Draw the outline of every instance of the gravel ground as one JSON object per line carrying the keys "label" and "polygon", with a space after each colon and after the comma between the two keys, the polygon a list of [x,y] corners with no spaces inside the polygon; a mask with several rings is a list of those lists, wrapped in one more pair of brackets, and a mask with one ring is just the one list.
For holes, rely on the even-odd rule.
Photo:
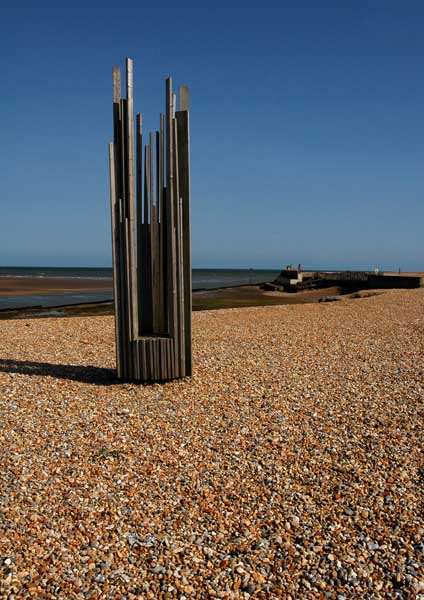
{"label": "gravel ground", "polygon": [[424,290],[389,291],[377,296],[334,303],[213,311],[194,314],[194,378],[161,385],[118,384],[114,378],[114,338],[112,317],[96,317],[3,321],[0,325],[0,597],[11,600],[21,598],[171,598],[351,599],[424,598],[423,424]]}

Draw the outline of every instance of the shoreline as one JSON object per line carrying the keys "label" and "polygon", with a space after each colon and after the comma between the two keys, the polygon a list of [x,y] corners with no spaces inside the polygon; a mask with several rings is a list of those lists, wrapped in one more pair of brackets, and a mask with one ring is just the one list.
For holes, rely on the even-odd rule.
{"label": "shoreline", "polygon": [[[113,292],[113,279],[110,277],[75,277],[49,276],[37,277],[0,275],[0,297],[5,296],[18,296],[45,295],[64,292],[103,292],[108,291]],[[193,293],[200,293],[219,292],[225,289],[232,289],[257,287],[262,284],[256,282],[248,283],[232,284],[214,287],[205,287],[193,289]],[[404,277],[417,276],[424,277],[424,272],[409,272],[405,271],[400,273],[394,272],[384,272],[386,276],[397,276]]]}
{"label": "shoreline", "polygon": [[[193,290],[193,312],[208,310],[219,310],[231,308],[243,308],[259,306],[274,306],[317,303],[323,297],[343,294],[343,289],[336,287],[324,288],[317,290],[308,290],[294,294],[286,292],[278,292],[262,290],[259,286],[242,284],[238,286],[209,289]],[[0,308],[0,320],[34,318],[110,315],[114,314],[114,299],[89,302],[57,304],[53,306],[38,305],[14,308]]]}
{"label": "shoreline", "polygon": [[[26,318],[103,315],[110,315],[114,314],[113,297],[113,278],[99,278],[89,277],[85,278],[48,276],[44,277],[30,277],[0,276],[0,300],[10,298],[10,305],[0,309],[0,320]],[[229,285],[211,288],[198,288],[193,290],[193,311],[212,310],[261,306],[313,304],[328,296],[346,296],[354,290],[347,287],[329,282],[329,286],[315,289],[306,289],[295,292],[274,291],[261,289],[261,283]],[[87,294],[87,298],[76,298],[72,301],[68,294]],[[24,303],[25,296],[33,300],[26,306],[21,306],[20,297]],[[423,274],[406,272],[401,274],[406,276]],[[54,296],[46,302],[42,301],[49,296]]]}

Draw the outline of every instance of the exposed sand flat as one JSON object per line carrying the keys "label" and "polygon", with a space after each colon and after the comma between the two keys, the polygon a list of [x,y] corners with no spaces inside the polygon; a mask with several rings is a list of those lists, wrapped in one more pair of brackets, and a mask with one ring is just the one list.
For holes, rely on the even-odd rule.
{"label": "exposed sand flat", "polygon": [[194,313],[194,378],[151,387],[116,383],[113,378],[114,354],[113,317],[101,317],[0,321],[0,598],[288,598],[368,598],[424,598],[423,424],[424,289],[407,291],[388,291],[380,295],[335,303],[265,307]]}
{"label": "exposed sand flat", "polygon": [[384,274],[387,275],[391,276],[392,275],[410,277],[410,276],[415,277],[424,277],[424,272],[415,271],[404,271],[406,272],[400,271],[402,272],[396,271],[385,271]]}
{"label": "exposed sand flat", "polygon": [[69,278],[59,277],[12,277],[2,276],[0,279],[0,296],[17,295],[29,295],[36,294],[40,295],[47,294],[54,292],[79,291],[112,291],[112,279]]}

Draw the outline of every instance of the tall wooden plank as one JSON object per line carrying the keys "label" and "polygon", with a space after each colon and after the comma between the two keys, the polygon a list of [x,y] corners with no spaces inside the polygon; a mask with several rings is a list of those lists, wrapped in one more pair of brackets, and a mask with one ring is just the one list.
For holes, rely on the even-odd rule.
{"label": "tall wooden plank", "polygon": [[164,176],[164,114],[160,113],[159,143],[159,157],[158,166],[159,188],[159,217],[161,222],[163,222],[163,198]]}
{"label": "tall wooden plank", "polygon": [[158,333],[160,321],[159,316],[159,265],[158,222],[158,213],[157,192],[155,189],[155,145],[154,147],[155,135],[151,131],[149,140],[150,152],[150,183],[151,219],[151,233],[152,255],[152,282],[153,332]]}
{"label": "tall wooden plank", "polygon": [[[191,241],[190,236],[191,226],[190,222],[191,218],[190,211],[190,143],[189,112],[186,110],[181,110],[176,114],[178,129],[178,148],[179,180],[180,196],[182,199],[182,207],[183,251],[184,300],[185,347],[185,361],[186,375],[191,377],[192,371],[192,345],[191,341],[192,337],[192,275],[191,252]],[[187,86],[180,86],[180,105],[188,109],[189,103],[189,92]]]}
{"label": "tall wooden plank", "polygon": [[150,335],[153,330],[153,301],[152,294],[151,241],[151,212],[149,215],[149,208],[151,204],[150,197],[150,166],[149,161],[150,157],[149,146],[145,144],[144,165],[144,214],[143,237],[144,246],[143,247],[143,271],[144,275],[143,282],[143,291],[145,299],[143,313],[143,335]]}
{"label": "tall wooden plank", "polygon": [[178,144],[177,123],[175,117],[172,121],[174,146],[173,150],[174,186],[174,194],[175,234],[176,281],[177,324],[175,337],[176,345],[175,343],[176,352],[175,356],[177,373],[176,371],[176,376],[181,377],[184,373],[184,365],[185,361],[184,348],[184,326],[183,303],[183,283],[182,260],[182,249],[181,238],[182,232],[181,228],[182,222],[180,208],[179,175],[178,162]]}
{"label": "tall wooden plank", "polygon": [[125,316],[123,313],[123,302],[122,297],[125,292],[123,285],[123,279],[122,272],[125,266],[122,260],[122,241],[120,233],[120,216],[122,213],[123,179],[122,148],[122,118],[121,95],[121,70],[116,66],[112,71],[113,120],[113,128],[114,150],[113,154],[114,170],[114,174],[111,178],[111,184],[113,180],[115,200],[113,214],[114,222],[112,226],[114,230],[113,241],[115,246],[114,253],[114,289],[116,290],[115,303],[115,309],[117,348],[117,358],[118,376],[123,377],[125,372],[126,347],[127,341],[125,323]]}
{"label": "tall wooden plank", "polygon": [[185,344],[186,340],[185,336],[184,291],[184,271],[183,248],[183,230],[182,207],[182,199],[179,197],[179,209],[178,213],[179,217],[179,235],[178,239],[179,247],[179,337],[179,352],[180,374],[181,377],[186,376],[186,355]]}
{"label": "tall wooden plank", "polygon": [[121,355],[120,340],[120,319],[119,292],[117,274],[120,268],[118,255],[117,244],[118,242],[116,232],[116,197],[115,174],[115,155],[114,144],[112,141],[109,145],[110,184],[111,223],[112,241],[112,251],[113,273],[114,304],[115,308],[114,312],[115,318],[115,338],[117,362],[117,373],[119,378],[122,377]]}
{"label": "tall wooden plank", "polygon": [[160,273],[160,313],[161,317],[160,326],[160,333],[164,335],[167,331],[166,304],[165,293],[166,252],[165,251],[165,237],[164,232],[165,228],[164,211],[164,114],[160,112],[159,138],[158,151],[159,157],[157,166],[158,172],[159,209],[159,220],[160,224],[159,229],[159,237]]}
{"label": "tall wooden plank", "polygon": [[121,323],[120,329],[121,337],[122,359],[122,377],[126,379],[128,376],[128,360],[129,352],[128,348],[129,344],[128,327],[128,321],[127,316],[128,308],[127,301],[128,297],[127,290],[127,279],[125,242],[123,208],[123,204],[122,199],[119,199],[119,220],[117,224],[119,241],[118,249],[119,253],[119,262],[121,266],[119,277],[120,293]]}
{"label": "tall wooden plank", "polygon": [[149,199],[150,221],[150,239],[151,247],[150,259],[151,281],[152,309],[152,323],[151,332],[155,332],[156,322],[156,296],[155,273],[156,267],[155,244],[155,226],[154,183],[154,157],[153,134],[151,131],[149,134],[148,158],[149,172]]}
{"label": "tall wooden plank", "polygon": [[127,129],[128,125],[127,114],[127,99],[121,97],[120,106],[119,153],[120,165],[120,241],[121,263],[123,267],[121,271],[122,327],[122,331],[124,354],[124,367],[123,371],[125,379],[130,379],[131,371],[130,365],[132,358],[130,340],[131,342],[131,321],[130,298],[130,287],[128,265],[128,239],[126,222],[128,217],[128,200],[127,195],[128,183],[127,170],[128,172],[127,155]]}
{"label": "tall wooden plank", "polygon": [[148,206],[147,199],[148,193],[147,184],[148,174],[146,149],[144,145],[143,168],[142,199],[142,216],[143,220],[142,227],[142,246],[141,250],[142,258],[142,267],[141,271],[142,285],[141,283],[143,303],[141,314],[142,321],[140,327],[140,334],[145,335],[148,328],[147,324],[148,320],[147,317],[148,313],[149,299],[147,291],[148,283],[147,263],[148,247]]}
{"label": "tall wooden plank", "polygon": [[[120,334],[121,366],[122,377],[127,379],[128,375],[127,369],[129,352],[128,348],[129,342],[127,322],[127,297],[126,274],[125,239],[124,237],[123,224],[125,209],[124,203],[125,185],[125,173],[124,150],[123,146],[124,140],[124,111],[125,101],[121,98],[118,105],[116,101],[114,104],[115,128],[114,134],[115,138],[115,163],[116,185],[117,202],[116,225],[118,245],[118,259],[120,267],[118,274],[119,296],[119,303],[120,309],[119,313],[120,325],[119,330]],[[120,76],[119,74],[119,80],[115,79],[115,84],[114,95],[116,100],[120,97]]]}
{"label": "tall wooden plank", "polygon": [[[134,340],[138,334],[137,287],[135,231],[135,222],[134,213],[135,209],[134,176],[134,117],[133,94],[133,60],[127,57],[126,62],[126,82],[127,104],[127,129],[126,133],[127,155],[127,192],[128,214],[128,224],[129,262],[128,266],[129,272],[130,304],[130,320],[131,336]],[[135,360],[132,368],[136,369]]]}
{"label": "tall wooden plank", "polygon": [[127,112],[127,101],[125,98],[121,98],[120,105],[120,123],[119,134],[120,138],[119,145],[120,174],[121,178],[120,184],[119,197],[122,198],[123,219],[127,216],[127,153],[126,140],[127,118],[126,116]]}
{"label": "tall wooden plank", "polygon": [[130,271],[131,267],[131,261],[130,257],[131,253],[130,240],[130,224],[129,219],[127,216],[124,220],[124,244],[126,264],[126,292],[127,290],[126,299],[127,329],[127,349],[128,353],[127,360],[127,375],[128,379],[133,379],[135,370],[134,363],[133,348],[131,342],[133,338],[132,335],[132,322],[131,273]]}
{"label": "tall wooden plank", "polygon": [[[176,229],[173,225],[171,235],[171,242],[173,250],[171,266],[173,279],[172,293],[173,311],[174,321],[173,319],[172,338],[172,346],[173,350],[171,359],[172,377],[174,378],[178,377],[178,365],[177,356],[175,352],[176,341],[178,338],[178,313],[177,300],[178,298],[177,293],[176,270],[177,265],[176,246]],[[174,219],[176,218],[174,210],[172,207],[172,211],[174,215]]]}
{"label": "tall wooden plank", "polygon": [[167,191],[166,196],[167,230],[167,287],[169,330],[170,337],[175,337],[177,325],[176,294],[176,259],[175,255],[174,206],[173,191],[174,193],[174,149],[172,119],[172,105],[173,101],[172,86],[172,78],[166,79],[166,187]]}
{"label": "tall wooden plank", "polygon": [[156,131],[155,142],[156,155],[155,166],[155,172],[156,178],[155,182],[156,198],[156,247],[157,259],[156,282],[157,287],[156,308],[156,333],[162,333],[163,326],[162,281],[162,273],[163,267],[162,262],[161,239],[160,211],[161,197],[161,192],[159,168],[160,156],[160,136],[159,131]]}
{"label": "tall wooden plank", "polygon": [[143,255],[142,251],[143,243],[142,208],[142,147],[142,116],[140,113],[136,115],[136,235],[136,256],[137,262],[136,266],[137,284],[137,300],[138,326],[137,335],[140,335],[141,331],[143,303],[144,302],[143,295],[142,275]]}

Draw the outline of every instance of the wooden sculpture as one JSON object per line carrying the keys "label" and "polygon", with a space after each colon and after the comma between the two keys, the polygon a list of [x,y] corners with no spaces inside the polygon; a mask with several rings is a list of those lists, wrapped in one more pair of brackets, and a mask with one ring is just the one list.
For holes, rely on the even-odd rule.
{"label": "wooden sculpture", "polygon": [[118,377],[122,379],[148,382],[172,379],[192,375],[191,330],[191,260],[190,237],[189,91],[187,86],[179,86],[179,110],[176,112],[176,96],[172,91],[172,79],[166,79],[166,112],[160,114],[159,131],[150,134],[143,155],[142,134],[142,115],[137,113],[134,127],[133,86],[133,60],[126,58],[126,98],[121,98],[121,74],[119,68],[113,68],[113,111],[114,141],[109,146],[114,293],[117,366]]}

